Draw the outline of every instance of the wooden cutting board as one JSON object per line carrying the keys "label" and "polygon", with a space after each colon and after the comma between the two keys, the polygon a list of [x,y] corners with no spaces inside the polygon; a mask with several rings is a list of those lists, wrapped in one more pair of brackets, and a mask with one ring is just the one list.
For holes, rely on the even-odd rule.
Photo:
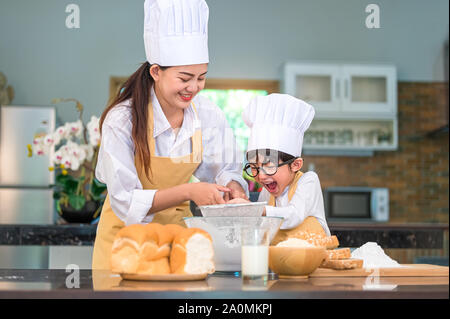
{"label": "wooden cutting board", "polygon": [[442,277],[449,277],[449,267],[425,264],[401,264],[402,267],[384,268],[366,268],[342,270],[338,270],[323,268],[317,268],[314,272],[309,275],[309,277],[365,277],[370,276],[393,277],[421,277],[425,276]]}

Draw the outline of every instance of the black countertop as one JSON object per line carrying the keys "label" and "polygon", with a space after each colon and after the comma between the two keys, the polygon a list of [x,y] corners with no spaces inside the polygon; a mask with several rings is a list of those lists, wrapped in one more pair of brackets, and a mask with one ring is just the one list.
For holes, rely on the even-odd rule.
{"label": "black countertop", "polygon": [[[330,222],[328,224],[332,235],[336,235],[339,241],[341,247],[359,247],[365,243],[370,241],[377,242],[382,248],[396,248],[441,249],[444,247],[444,232],[448,232],[448,224],[416,223],[397,224],[393,223],[352,223],[348,222],[344,223]],[[0,245],[63,245],[88,246],[93,245],[95,238],[97,225],[85,224],[41,225],[14,225],[0,224]]]}
{"label": "black countertop", "polygon": [[264,285],[251,285],[243,283],[242,277],[228,274],[213,274],[204,280],[194,281],[136,281],[124,280],[118,275],[105,271],[79,270],[78,274],[61,270],[42,270],[38,269],[26,270],[0,269],[0,299],[35,298],[60,298],[64,299],[81,298],[106,298],[110,299],[127,298],[138,299],[142,298],[155,299],[299,299],[303,298],[318,299],[336,298],[405,299],[449,299],[449,286],[448,277],[379,277],[377,283],[373,283],[365,277],[332,277],[297,279],[280,279],[273,273]]}

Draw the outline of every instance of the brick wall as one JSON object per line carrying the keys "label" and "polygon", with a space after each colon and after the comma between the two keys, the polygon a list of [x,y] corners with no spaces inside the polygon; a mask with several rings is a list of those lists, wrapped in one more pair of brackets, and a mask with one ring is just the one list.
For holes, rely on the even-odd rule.
{"label": "brick wall", "polygon": [[449,145],[448,132],[436,138],[425,137],[426,133],[447,124],[448,114],[448,83],[425,83],[399,82],[398,90],[399,147],[397,151],[390,151],[376,152],[373,157],[354,157],[304,156],[305,167],[312,162],[321,181],[322,188],[333,186],[353,186],[388,187],[390,192],[390,222],[449,222]]}

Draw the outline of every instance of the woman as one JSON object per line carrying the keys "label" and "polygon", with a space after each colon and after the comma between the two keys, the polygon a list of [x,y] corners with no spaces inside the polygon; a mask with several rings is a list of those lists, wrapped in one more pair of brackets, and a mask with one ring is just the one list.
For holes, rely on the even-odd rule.
{"label": "woman", "polygon": [[[209,59],[207,41],[208,8],[204,0],[153,1],[145,0],[144,42],[147,60],[126,82],[115,99],[105,110],[101,118],[102,139],[96,171],[97,178],[108,186],[108,194],[103,207],[98,227],[93,256],[93,269],[110,269],[110,258],[113,239],[120,228],[130,224],[156,222],[164,224],[173,223],[184,225],[183,217],[191,216],[188,201],[192,200],[198,205],[220,204],[235,198],[247,198],[247,186],[241,175],[241,156],[223,113],[212,102],[196,94],[204,88]],[[200,179],[201,183],[188,183],[192,175]],[[223,157],[230,159],[230,153],[235,155],[232,161],[224,162]]]}

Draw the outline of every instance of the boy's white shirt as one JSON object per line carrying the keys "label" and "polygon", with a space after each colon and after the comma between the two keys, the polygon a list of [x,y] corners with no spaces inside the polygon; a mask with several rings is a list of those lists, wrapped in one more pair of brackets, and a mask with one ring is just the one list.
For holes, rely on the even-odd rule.
{"label": "boy's white shirt", "polygon": [[[319,222],[328,236],[331,235],[326,221],[322,191],[318,175],[314,172],[310,171],[302,175],[298,182],[296,191],[290,202],[288,198],[288,193],[289,187],[286,188],[281,195],[276,198],[276,207],[270,206],[265,206],[266,210],[266,216],[283,217],[284,220],[280,228],[283,229],[290,229],[299,225],[306,217],[311,216],[316,217]],[[258,202],[269,201],[270,194],[264,187],[258,198]]]}
{"label": "boy's white shirt", "polygon": [[[242,164],[243,154],[238,148],[230,127],[222,111],[212,102],[206,98],[198,95],[193,99],[200,122],[195,119],[195,115],[192,105],[184,112],[183,124],[178,132],[174,132],[165,116],[152,87],[151,94],[154,111],[154,124],[155,150],[156,156],[173,157],[185,156],[192,152],[191,137],[199,126],[202,130],[203,161],[194,173],[200,181],[219,184],[225,186],[232,180],[239,182],[248,195],[248,185],[242,176]],[[152,205],[154,196],[158,189],[144,189],[138,177],[134,161],[134,145],[131,133],[132,127],[130,106],[130,101],[128,100],[113,108],[108,114],[103,124],[101,142],[96,169],[96,178],[107,185],[112,209],[115,213],[126,225],[152,222],[153,214],[147,215]],[[212,159],[226,157],[227,162]],[[223,149],[225,154],[221,154]]]}

